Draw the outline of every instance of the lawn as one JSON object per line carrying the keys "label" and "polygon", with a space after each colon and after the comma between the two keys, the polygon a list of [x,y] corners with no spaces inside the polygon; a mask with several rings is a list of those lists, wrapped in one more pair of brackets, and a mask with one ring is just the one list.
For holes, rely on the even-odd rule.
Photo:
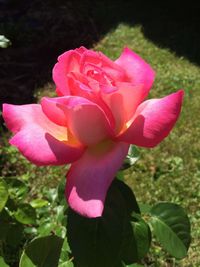
{"label": "lawn", "polygon": [[[125,171],[125,181],[131,186],[140,202],[154,203],[157,201],[171,201],[182,205],[189,214],[192,226],[192,241],[187,258],[179,262],[175,262],[161,250],[157,243],[152,248],[154,265],[150,266],[180,266],[184,267],[195,266],[200,266],[200,253],[199,249],[200,245],[200,166],[200,143],[199,139],[200,135],[199,113],[200,93],[200,68],[183,57],[178,56],[173,52],[166,48],[160,47],[149,40],[144,36],[142,26],[138,25],[132,26],[121,22],[116,28],[111,29],[93,48],[101,51],[111,58],[116,59],[120,54],[124,46],[127,46],[139,54],[153,67],[156,72],[156,79],[149,97],[159,98],[177,90],[183,88],[185,92],[184,104],[180,118],[176,126],[168,138],[162,142],[159,146],[153,149],[139,149],[141,157],[131,169]],[[66,166],[62,167],[45,167],[37,168],[29,163],[13,148],[7,144],[8,133],[4,133],[1,142],[0,153],[5,156],[0,158],[1,176],[7,177],[12,176],[16,176],[23,180],[29,179],[32,188],[30,193],[30,197],[38,193],[44,185],[54,187],[59,179],[65,176],[66,170]],[[38,89],[35,94],[37,100],[43,95],[53,95],[54,86],[50,83]]]}
{"label": "lawn", "polygon": [[[150,94],[150,97],[158,98],[181,88],[185,91],[184,103],[179,121],[169,137],[165,140],[157,147],[153,149],[140,149],[141,155],[140,159],[131,170],[126,173],[126,181],[133,189],[138,199],[142,202],[153,203],[157,201],[172,201],[182,205],[189,213],[192,225],[192,241],[190,250],[187,258],[177,263],[177,266],[200,266],[200,255],[199,251],[200,241],[200,214],[199,210],[200,204],[200,144],[199,140],[200,132],[199,116],[200,86],[200,68],[183,57],[178,57],[167,49],[162,48],[157,46],[144,37],[141,25],[133,27],[122,23],[118,27],[106,35],[94,48],[102,51],[107,55],[114,59],[118,57],[122,48],[127,45],[149,62],[156,72],[156,79]],[[159,266],[172,266],[161,260]],[[161,251],[155,249],[156,253],[160,256]]]}

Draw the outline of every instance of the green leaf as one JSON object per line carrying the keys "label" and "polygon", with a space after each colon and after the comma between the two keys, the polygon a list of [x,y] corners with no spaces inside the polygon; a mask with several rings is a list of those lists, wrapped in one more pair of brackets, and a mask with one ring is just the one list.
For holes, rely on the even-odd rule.
{"label": "green leaf", "polygon": [[65,262],[59,265],[58,267],[74,267],[74,265],[72,261],[68,261],[66,262]]}
{"label": "green leaf", "polygon": [[125,160],[124,161],[123,165],[121,169],[122,170],[124,170],[131,167],[133,165],[134,165],[139,158],[140,156],[138,149],[138,148],[135,147],[137,146],[131,145],[129,149],[128,153]]}
{"label": "green leaf", "polygon": [[140,215],[133,212],[132,216],[131,217],[131,228],[127,223],[126,230],[126,235],[124,238],[125,241],[123,245],[122,256],[123,261],[127,264],[132,264],[130,263],[136,262],[144,258],[144,257],[148,252],[150,248],[151,240],[151,232],[149,227],[147,223],[142,219]]}
{"label": "green leaf", "polygon": [[130,214],[134,211],[136,213],[140,214],[140,209],[135,196],[133,193],[133,192],[125,183],[121,181],[115,180],[115,183],[122,196],[125,203],[128,214],[130,213]]}
{"label": "green leaf", "polygon": [[36,214],[35,210],[31,205],[27,204],[20,204],[18,207],[17,211],[15,213],[14,211],[14,216],[16,220],[23,224],[35,224],[36,222]]}
{"label": "green leaf", "polygon": [[2,209],[4,210],[0,213],[0,240],[5,240],[8,232],[9,230],[10,225],[10,221],[12,221],[12,218],[8,213],[6,209]]}
{"label": "green leaf", "polygon": [[0,240],[4,240],[6,244],[11,246],[13,247],[17,247],[20,243],[23,237],[23,229],[24,229],[22,225],[14,220],[5,209],[0,213]]}
{"label": "green leaf", "polygon": [[69,246],[69,244],[67,238],[68,237],[65,237],[61,251],[60,257],[59,261],[62,263],[69,261],[69,252],[71,255],[71,250]]}
{"label": "green leaf", "polygon": [[11,198],[16,200],[19,201],[23,199],[25,197],[29,190],[26,184],[23,182],[17,179],[9,178],[11,179],[7,179],[7,183],[9,187],[8,188],[9,194]]}
{"label": "green leaf", "polygon": [[134,220],[132,223],[134,234],[136,240],[137,254],[138,260],[140,260],[144,258],[144,257],[148,252],[150,248],[151,242],[151,232],[149,227],[147,223],[139,216],[135,217],[134,215]]}
{"label": "green leaf", "polygon": [[124,220],[124,225],[122,233],[123,237],[122,236],[122,241],[120,255],[120,261],[123,260],[126,264],[130,264],[136,262],[137,262],[138,258],[137,252],[137,248],[136,239],[134,233],[133,228],[131,224],[128,220]]}
{"label": "green leaf", "polygon": [[10,46],[11,44],[10,40],[5,37],[4,35],[0,35],[0,48],[6,48]]}
{"label": "green leaf", "polygon": [[38,209],[36,208],[41,208],[48,205],[50,203],[46,200],[42,199],[35,199],[31,201],[30,204],[33,208]]}
{"label": "green leaf", "polygon": [[55,214],[55,217],[56,221],[63,222],[61,221],[65,218],[65,214],[64,214],[66,207],[61,205],[57,205],[53,210]]}
{"label": "green leaf", "polygon": [[66,182],[66,178],[64,177],[65,178],[61,180],[57,188],[58,198],[59,202],[63,201],[64,199],[66,204],[66,200],[64,196],[65,196],[65,190]]}
{"label": "green leaf", "polygon": [[50,234],[53,230],[55,227],[55,222],[51,222],[47,221],[48,222],[44,222],[41,224],[40,225],[37,230],[39,236],[46,236]]}
{"label": "green leaf", "polygon": [[54,230],[54,233],[58,236],[62,238],[65,238],[66,234],[66,227],[63,226],[59,224],[56,224],[56,226]]}
{"label": "green leaf", "polygon": [[36,227],[32,227],[28,226],[24,228],[24,233],[30,235],[28,236],[32,235],[34,238],[36,236],[38,232]]}
{"label": "green leaf", "polygon": [[10,266],[6,264],[3,258],[3,257],[0,256],[0,267],[8,267]]}
{"label": "green leaf", "polygon": [[12,222],[12,224],[11,225],[11,221],[10,224],[9,229],[6,236],[6,244],[8,244],[13,247],[17,248],[21,242],[21,240],[22,240],[24,236],[23,232],[24,228],[22,224],[16,222]]}
{"label": "green leaf", "polygon": [[120,192],[122,193],[124,201],[125,201],[128,214],[131,214],[134,210],[133,214],[137,217],[130,216],[124,220],[124,225],[122,233],[123,234],[121,246],[121,256],[124,262],[128,264],[135,262],[144,257],[148,251],[150,246],[151,238],[151,233],[149,227],[141,217],[140,214],[140,209],[138,205],[137,201],[131,189],[123,183],[121,181],[120,188]]}
{"label": "green leaf", "polygon": [[182,259],[182,258],[186,257],[189,246],[191,241],[190,228],[190,223],[188,217],[183,208],[178,205],[170,203],[164,202],[163,203],[159,203],[152,208],[150,212],[151,216],[150,223],[153,229],[153,231],[157,239],[161,244],[163,248],[167,250],[169,254],[178,259]]}
{"label": "green leaf", "polygon": [[137,263],[133,263],[135,264],[127,265],[123,264],[123,267],[143,267],[145,266]]}
{"label": "green leaf", "polygon": [[58,266],[58,263],[62,246],[64,240],[56,236],[45,236],[47,237],[43,237],[37,238],[31,241],[31,242],[26,248],[23,252],[20,261],[19,267],[53,267]]}
{"label": "green leaf", "polygon": [[122,181],[124,181],[124,174],[123,170],[119,170],[116,175],[116,178]]}
{"label": "green leaf", "polygon": [[49,202],[53,203],[57,200],[58,196],[58,192],[56,188],[50,188],[52,189],[46,188],[44,188],[43,192],[45,196],[49,201]]}
{"label": "green leaf", "polygon": [[[72,254],[76,261],[77,266],[98,267],[107,267],[114,266],[121,261],[121,255],[122,247],[128,238],[129,240],[133,231],[127,232],[127,229],[132,229],[130,222],[130,214],[135,208],[135,212],[139,212],[139,208],[133,194],[126,184],[116,179],[115,179],[109,189],[106,200],[102,217],[90,219],[81,216],[75,213],[73,210],[69,209],[67,226],[68,238],[69,243],[72,250]],[[132,250],[134,255],[134,247]]]}
{"label": "green leaf", "polygon": [[0,212],[1,212],[5,205],[7,201],[8,197],[9,196],[6,182],[2,179],[0,179]]}
{"label": "green leaf", "polygon": [[41,218],[48,218],[49,220],[49,215],[51,214],[52,210],[52,205],[47,205],[49,206],[45,206],[38,209],[36,209],[37,215]]}
{"label": "green leaf", "polygon": [[149,214],[150,211],[152,207],[151,205],[144,203],[139,203],[139,206],[141,213],[145,214]]}

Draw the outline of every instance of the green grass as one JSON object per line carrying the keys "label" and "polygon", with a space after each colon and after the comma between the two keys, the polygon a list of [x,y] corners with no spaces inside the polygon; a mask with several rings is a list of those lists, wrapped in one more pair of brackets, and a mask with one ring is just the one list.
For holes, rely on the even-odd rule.
{"label": "green grass", "polygon": [[[149,97],[161,97],[182,88],[185,90],[185,98],[181,116],[176,126],[168,138],[162,142],[159,146],[153,149],[140,149],[141,154],[141,158],[130,170],[126,171],[125,176],[126,181],[133,189],[139,201],[143,202],[152,203],[159,201],[172,201],[181,205],[186,209],[190,216],[192,225],[192,242],[187,258],[179,262],[174,262],[156,245],[152,248],[154,264],[150,266],[179,266],[183,267],[196,266],[200,266],[200,253],[199,249],[200,245],[200,213],[199,209],[200,205],[200,144],[199,140],[200,134],[199,112],[200,94],[200,68],[189,62],[187,59],[178,57],[173,53],[166,49],[157,46],[145,38],[143,34],[140,26],[132,27],[121,23],[117,28],[106,34],[104,38],[94,46],[94,49],[100,50],[112,59],[116,59],[120,55],[122,48],[126,45],[138,53],[153,67],[156,72],[156,79]],[[0,141],[2,146],[0,148],[0,167],[2,176],[18,176],[25,180],[29,178],[32,185],[32,195],[36,194],[39,188],[45,185],[52,187],[66,174],[66,166],[60,167],[37,168],[29,163],[13,148],[7,144],[8,134],[4,134],[4,138]],[[45,87],[38,89],[37,93],[38,99],[43,95],[52,94],[52,85],[48,83]]]}
{"label": "green grass", "polygon": [[[159,146],[153,149],[140,149],[141,155],[141,159],[136,163],[132,169],[126,172],[126,181],[134,191],[139,201],[143,202],[154,203],[157,201],[172,201],[182,205],[187,211],[191,219],[192,227],[192,242],[189,251],[188,258],[176,263],[168,263],[164,258],[158,259],[158,266],[200,266],[200,253],[199,249],[200,245],[200,213],[199,209],[200,205],[200,144],[199,140],[200,134],[199,112],[200,94],[200,68],[191,63],[184,58],[176,57],[176,55],[168,50],[155,45],[144,37],[140,26],[132,27],[121,23],[116,29],[106,35],[94,48],[100,50],[110,57],[114,59],[120,55],[122,48],[126,45],[142,56],[153,67],[156,72],[156,79],[149,97],[161,97],[182,88],[184,89],[185,93],[184,103],[179,121],[168,138],[163,141]],[[162,251],[155,247],[154,252],[154,258],[162,256]]]}

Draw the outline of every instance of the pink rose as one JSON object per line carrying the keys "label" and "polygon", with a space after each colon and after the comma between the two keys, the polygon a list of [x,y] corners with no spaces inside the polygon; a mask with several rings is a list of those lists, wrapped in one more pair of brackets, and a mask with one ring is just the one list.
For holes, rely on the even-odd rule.
{"label": "pink rose", "polygon": [[68,51],[60,56],[53,70],[53,78],[57,86],[56,90],[59,96],[55,98],[42,97],[41,104],[34,104],[17,106],[4,103],[3,110],[3,115],[8,128],[15,134],[9,142],[16,146],[27,159],[38,165],[58,165],[72,163],[71,167],[67,175],[66,197],[71,208],[84,216],[97,217],[102,215],[106,193],[115,175],[127,154],[130,144],[145,147],[153,147],[160,143],[169,133],[177,120],[181,109],[183,94],[182,90],[159,99],[145,100],[154,80],[154,72],[148,64],[130,49],[125,48],[121,55],[116,61],[112,61],[100,52],[95,52],[82,47],[78,49]]}

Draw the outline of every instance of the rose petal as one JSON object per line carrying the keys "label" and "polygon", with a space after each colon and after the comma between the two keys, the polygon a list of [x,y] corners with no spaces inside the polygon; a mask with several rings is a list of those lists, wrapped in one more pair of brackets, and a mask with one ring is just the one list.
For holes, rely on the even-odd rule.
{"label": "rose petal", "polygon": [[155,77],[155,73],[149,64],[148,64],[134,52],[130,50],[130,49],[126,47],[123,51],[121,55],[115,62],[117,64],[123,68],[126,72],[126,73],[129,78],[130,82],[134,85],[143,84],[146,91],[146,95],[147,95],[153,83]]}
{"label": "rose petal", "polygon": [[86,50],[88,49],[83,46],[80,47],[75,49],[75,51],[82,55],[85,51],[88,51]]}
{"label": "rose petal", "polygon": [[[93,87],[91,87],[91,82],[88,86],[83,83],[82,83],[79,81],[74,79],[74,77],[71,77],[71,78],[69,81],[70,86],[71,94],[75,96],[79,96],[85,98],[94,103],[98,105],[105,113],[107,118],[108,118],[111,128],[114,129],[115,127],[115,123],[114,118],[112,112],[99,95],[99,94],[98,90],[95,90],[94,82],[93,85],[92,83]],[[98,84],[98,88],[99,90],[99,86]]]}
{"label": "rose petal", "polygon": [[109,121],[105,113],[101,107],[85,98],[76,96],[65,96],[67,97],[49,98],[42,98],[42,107],[45,114],[48,118],[56,123],[66,125],[72,133],[82,144],[87,145],[93,145],[108,137],[109,137],[113,134],[111,126]]}
{"label": "rose petal", "polygon": [[84,97],[91,93],[93,93],[93,91],[88,84],[88,81],[85,76],[84,76],[80,74],[75,73],[71,73],[71,74],[68,78],[68,82],[70,89],[71,95]]}
{"label": "rose petal", "polygon": [[58,125],[67,127],[67,117],[65,109],[66,110],[67,110],[68,98],[70,97],[54,97],[56,98],[43,97],[41,100],[41,104],[42,110],[47,117],[53,122]]}
{"label": "rose petal", "polygon": [[182,89],[177,92],[169,95],[160,99],[156,99],[148,100],[144,102],[139,106],[133,119],[126,131],[119,136],[118,140],[144,147],[153,147],[160,143],[164,138],[168,135],[175,124],[179,116],[181,109],[182,102],[184,93]]}
{"label": "rose petal", "polygon": [[64,95],[57,87],[56,90],[55,90],[57,95],[60,96],[64,96]]}
{"label": "rose petal", "polygon": [[68,85],[68,81],[67,74],[72,71],[77,72],[75,71],[79,72],[79,62],[81,58],[81,54],[77,51],[73,50],[69,50],[58,57],[58,63],[56,63],[53,69],[53,79],[57,87],[57,92],[59,92],[59,95],[69,95],[70,93],[70,89]]}
{"label": "rose petal", "polygon": [[146,92],[144,86],[142,85],[135,86],[129,83],[124,83],[121,82],[117,83],[116,82],[117,90],[111,90],[109,93],[109,90],[105,90],[106,88],[103,90],[101,90],[101,94],[102,98],[104,101],[108,106],[112,112],[114,116],[116,124],[116,131],[117,133],[123,128],[124,124],[132,118],[139,104],[143,101],[145,96],[146,96]]}
{"label": "rose petal", "polygon": [[83,147],[78,146],[73,138],[68,131],[67,128],[56,125],[47,118],[42,111],[40,105],[36,104],[27,105],[23,105],[19,106],[15,105],[3,104],[3,116],[7,126],[15,135],[10,141],[11,144],[17,147],[24,156],[29,160],[37,165],[59,165],[69,163],[74,161],[78,159],[82,154],[84,150]]}
{"label": "rose petal", "polygon": [[96,52],[91,50],[87,50],[82,56],[81,60],[80,71],[86,75],[89,70],[89,65],[90,67],[90,69],[93,70],[93,67],[91,66],[95,66],[95,72],[99,67],[103,72],[107,73],[108,76],[115,81],[124,81],[125,77],[125,73],[124,69],[100,52]]}
{"label": "rose petal", "polygon": [[72,209],[84,216],[91,217],[98,217],[102,215],[104,204],[105,199],[107,191],[116,173],[121,166],[126,155],[128,151],[129,145],[121,142],[113,143],[106,142],[103,144],[99,144],[99,146],[95,148],[86,151],[82,157],[77,162],[73,163],[67,175],[66,193],[66,197],[69,204]]}

